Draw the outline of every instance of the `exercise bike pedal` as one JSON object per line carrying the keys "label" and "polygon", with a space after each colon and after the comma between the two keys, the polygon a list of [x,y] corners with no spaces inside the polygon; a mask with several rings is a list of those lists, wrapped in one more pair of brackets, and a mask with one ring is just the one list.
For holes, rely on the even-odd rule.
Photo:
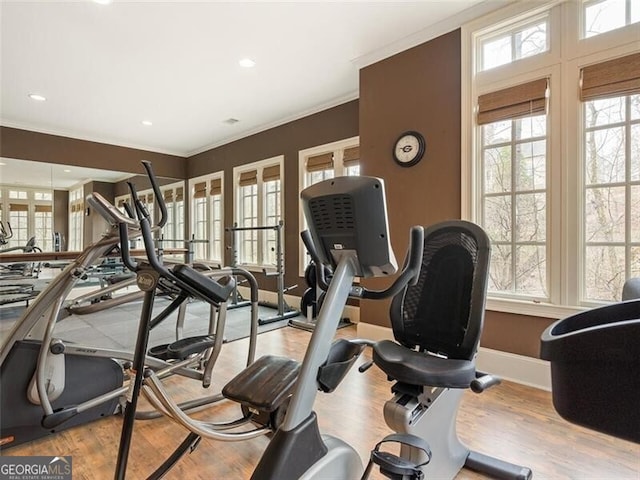
{"label": "exercise bike pedal", "polygon": [[[387,436],[380,441],[371,452],[369,463],[366,468],[364,477],[365,479],[374,464],[379,466],[381,474],[392,480],[424,480],[424,474],[421,467],[429,463],[431,459],[431,452],[427,443],[422,438],[409,434],[400,434],[396,433]],[[422,451],[425,455],[425,461],[418,463],[394,454],[390,452],[380,450],[380,447],[387,442],[393,442],[414,447]]]}
{"label": "exercise bike pedal", "polygon": [[423,480],[423,474],[415,464],[403,458],[389,452],[379,451],[373,451],[371,457],[373,462],[380,467],[381,474],[388,478],[395,480],[396,479],[401,480],[408,479]]}

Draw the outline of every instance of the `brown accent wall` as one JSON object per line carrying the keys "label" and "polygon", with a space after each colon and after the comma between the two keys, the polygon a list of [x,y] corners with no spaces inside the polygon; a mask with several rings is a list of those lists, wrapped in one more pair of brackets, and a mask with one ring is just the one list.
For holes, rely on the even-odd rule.
{"label": "brown accent wall", "polygon": [[[299,284],[299,287],[289,293],[300,295],[306,286],[298,274],[299,223],[298,218],[299,181],[298,172],[298,151],[358,135],[358,101],[356,100],[335,107],[210,150],[189,158],[187,162],[187,179],[224,170],[224,220],[227,227],[233,223],[233,200],[234,196],[233,183],[233,167],[262,160],[284,154],[284,188],[285,260],[285,285]],[[275,290],[275,278],[258,278],[261,288]],[[231,253],[227,250],[225,263],[229,264],[231,260]]]}
{"label": "brown accent wall", "polygon": [[[85,201],[85,207],[83,227],[84,231],[83,238],[83,244],[85,248],[89,245],[99,240],[109,227],[107,221],[99,214],[88,206]],[[95,181],[84,184],[84,199],[91,193],[96,192],[103,196],[108,201],[113,202],[114,198],[114,184],[106,182],[101,182]]]}
{"label": "brown accent wall", "polygon": [[[457,30],[362,69],[360,73],[360,124],[361,174],[381,177],[385,180],[391,238],[396,255],[400,263],[406,251],[409,228],[414,224],[428,225],[448,219],[459,219],[461,210],[461,32]],[[540,333],[552,320],[495,312],[487,312],[482,346],[519,354],[537,357]],[[395,140],[406,130],[415,130],[422,133],[426,140],[426,154],[420,163],[408,168],[399,166],[393,161],[392,150]],[[388,306],[382,308],[379,302],[362,301],[360,315],[361,321],[382,326],[389,326]],[[364,284],[379,289],[389,283],[382,280],[371,280]]]}
{"label": "brown accent wall", "polygon": [[142,150],[94,142],[6,127],[0,127],[0,156],[17,159],[118,171],[136,173],[145,173],[140,160],[147,160],[153,163],[154,170],[157,175],[184,179],[186,174],[186,159],[182,157]]}
{"label": "brown accent wall", "polygon": [[62,250],[66,250],[67,245],[68,233],[69,203],[69,192],[62,190],[54,190],[53,213],[53,231],[61,233],[63,237],[62,240]]}
{"label": "brown accent wall", "polygon": [[[151,187],[151,183],[146,175],[136,175],[114,184],[114,197],[130,194],[130,192],[126,182],[132,182],[138,192],[150,189]],[[181,178],[170,178],[157,176],[156,179],[159,186],[163,186],[177,182]]]}

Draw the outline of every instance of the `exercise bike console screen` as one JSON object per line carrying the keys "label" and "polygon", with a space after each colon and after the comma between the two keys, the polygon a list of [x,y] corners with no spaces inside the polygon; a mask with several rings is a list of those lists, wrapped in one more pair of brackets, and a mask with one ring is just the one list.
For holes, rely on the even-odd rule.
{"label": "exercise bike console screen", "polygon": [[301,192],[304,212],[314,244],[323,263],[330,264],[335,268],[342,257],[350,257],[354,263],[355,275],[362,278],[391,275],[397,271],[397,264],[389,240],[384,183],[380,178],[361,176],[344,176],[312,185]]}

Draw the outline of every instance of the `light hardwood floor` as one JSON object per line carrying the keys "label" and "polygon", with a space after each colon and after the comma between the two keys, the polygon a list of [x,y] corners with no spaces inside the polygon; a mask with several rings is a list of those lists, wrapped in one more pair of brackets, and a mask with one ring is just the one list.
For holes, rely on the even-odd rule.
{"label": "light hardwood floor", "polygon": [[[480,395],[465,393],[458,419],[459,436],[473,449],[519,464],[529,466],[537,479],[640,479],[640,445],[616,439],[565,423],[552,409],[550,393],[508,382],[504,383]],[[322,432],[338,436],[354,446],[365,461],[376,442],[389,432],[382,417],[382,406],[389,397],[390,384],[375,366],[363,375],[353,368],[335,393],[319,395],[316,406]],[[2,455],[72,455],[74,479],[96,480],[113,478],[122,418],[118,415],[3,451]],[[210,479],[219,480],[248,478],[267,443],[267,437],[231,444],[204,439],[193,453],[184,457],[165,478],[171,479]],[[182,428],[166,419],[136,422],[127,478],[143,479],[163,461],[186,435]],[[302,359],[310,334],[293,328],[285,328],[260,335],[258,345],[258,354],[274,353]],[[247,341],[243,340],[225,345],[216,367],[216,381],[208,393],[219,390],[225,382],[242,368],[246,353]],[[168,383],[173,393],[181,399],[203,392],[192,380],[173,378]],[[234,405],[217,405],[197,413],[198,418],[231,418],[236,411]],[[461,471],[457,479],[479,479],[484,477],[471,471]],[[339,336],[353,337],[354,328],[340,330]],[[378,479],[384,478],[378,473],[371,478]]]}

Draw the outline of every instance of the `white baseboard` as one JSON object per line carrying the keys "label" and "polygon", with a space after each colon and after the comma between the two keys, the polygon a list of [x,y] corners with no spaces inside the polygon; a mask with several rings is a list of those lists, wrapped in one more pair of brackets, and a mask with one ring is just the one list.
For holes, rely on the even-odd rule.
{"label": "white baseboard", "polygon": [[[531,357],[480,347],[477,359],[477,370],[494,374],[506,380],[549,391],[551,390],[551,382],[549,362]],[[359,323],[357,327],[357,334],[359,338],[365,338],[377,341],[394,338],[391,328],[363,323]]]}
{"label": "white baseboard", "polygon": [[[360,309],[356,306],[346,305],[344,310],[343,317],[349,319],[351,323],[358,323],[360,316]],[[278,298],[277,292],[263,290],[259,290],[259,300],[275,304],[277,304]],[[300,305],[301,298],[298,296],[285,294],[284,299],[288,305],[293,308],[298,309]],[[250,288],[243,286],[238,286],[238,292],[246,299],[250,298]]]}
{"label": "white baseboard", "polygon": [[357,336],[360,338],[367,339],[375,341],[388,340],[393,340],[393,334],[391,328],[387,327],[384,327],[367,323],[359,323],[357,327]]}
{"label": "white baseboard", "polygon": [[551,392],[551,375],[549,362],[536,358],[480,347],[477,360],[477,368],[481,371],[495,374],[506,380],[537,388]]}

